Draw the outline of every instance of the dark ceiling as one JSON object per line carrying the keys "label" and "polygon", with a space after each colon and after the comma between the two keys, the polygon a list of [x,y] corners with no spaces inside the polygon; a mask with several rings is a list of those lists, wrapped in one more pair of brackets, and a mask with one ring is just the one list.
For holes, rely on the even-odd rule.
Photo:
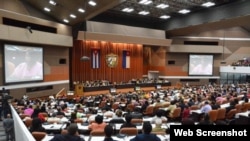
{"label": "dark ceiling", "polygon": [[[250,4],[249,0],[152,0],[152,4],[146,5],[139,4],[139,0],[94,0],[98,4],[95,6],[90,6],[88,3],[89,0],[53,0],[58,4],[54,5],[49,4],[49,0],[22,0],[22,1],[53,19],[57,22],[63,23],[72,26],[85,22],[86,20],[120,24],[132,26],[142,27],[165,30],[169,36],[177,36],[189,34],[191,32],[200,32],[204,30],[224,28],[228,26],[243,26],[247,29],[249,28],[245,25],[248,25],[250,10]],[[201,6],[202,3],[208,2],[208,1],[216,3],[215,5],[209,8]],[[169,5],[166,9],[162,9],[155,7],[161,3]],[[183,9],[188,9],[192,11],[186,14],[181,14],[177,12]],[[123,12],[122,9],[126,8],[126,7],[135,9],[130,13]],[[151,12],[147,15],[139,15],[138,12],[143,10]],[[170,19],[160,19],[161,14],[170,16]],[[44,11],[44,7],[48,7],[52,10],[49,12]],[[83,13],[78,12],[78,8],[82,8],[86,11]],[[69,14],[74,14],[77,18],[70,18]],[[69,23],[64,23],[62,19],[67,19]],[[239,23],[231,23],[236,19]]]}

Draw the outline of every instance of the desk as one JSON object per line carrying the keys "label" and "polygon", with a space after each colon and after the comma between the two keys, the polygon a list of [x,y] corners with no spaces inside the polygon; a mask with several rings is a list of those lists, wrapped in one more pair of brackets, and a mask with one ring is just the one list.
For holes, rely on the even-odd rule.
{"label": "desk", "polygon": [[235,118],[239,118],[239,116],[243,116],[248,117],[248,116],[250,113],[250,111],[245,111],[247,112],[243,112],[235,114]]}
{"label": "desk", "polygon": [[[163,123],[161,127],[164,129],[168,129],[171,125],[180,125],[182,124],[178,122],[174,123],[176,122],[171,122],[169,123],[164,123],[166,124]],[[84,131],[89,131],[88,126],[89,125],[84,125],[80,123],[77,123],[78,129]],[[115,130],[119,131],[121,127],[122,124],[120,123],[116,123],[118,124],[113,124],[115,128]],[[137,130],[140,131],[142,130],[142,126],[143,124],[139,125],[136,125]],[[156,125],[155,124],[151,124],[152,126],[153,129]]]}

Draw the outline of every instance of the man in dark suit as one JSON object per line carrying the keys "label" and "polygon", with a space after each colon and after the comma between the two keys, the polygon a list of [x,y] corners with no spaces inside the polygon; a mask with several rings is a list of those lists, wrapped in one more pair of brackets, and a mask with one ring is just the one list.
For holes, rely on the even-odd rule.
{"label": "man in dark suit", "polygon": [[6,136],[6,141],[12,140],[10,141],[15,141],[14,128],[14,120],[12,119],[10,114],[7,114],[7,119],[6,117],[3,121],[3,126],[5,130]]}
{"label": "man in dark suit", "polygon": [[136,135],[135,137],[130,140],[131,141],[161,141],[159,137],[156,136],[156,134],[151,134],[152,128],[152,124],[151,126],[150,122],[145,122],[143,125],[143,133],[141,134]]}

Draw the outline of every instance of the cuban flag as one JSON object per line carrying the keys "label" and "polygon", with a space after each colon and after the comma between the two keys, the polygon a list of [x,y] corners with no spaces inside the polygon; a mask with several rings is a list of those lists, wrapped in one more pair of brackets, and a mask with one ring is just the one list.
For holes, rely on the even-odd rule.
{"label": "cuban flag", "polygon": [[96,49],[94,49],[93,48],[91,57],[92,63],[92,68],[96,69],[94,68],[100,68],[100,50]]}
{"label": "cuban flag", "polygon": [[122,54],[122,67],[125,68],[130,68],[130,52],[125,50],[124,50]]}

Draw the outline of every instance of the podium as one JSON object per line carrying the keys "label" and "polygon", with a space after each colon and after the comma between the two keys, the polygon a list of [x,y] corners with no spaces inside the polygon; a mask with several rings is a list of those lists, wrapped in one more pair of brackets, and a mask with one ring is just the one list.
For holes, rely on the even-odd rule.
{"label": "podium", "polygon": [[76,84],[75,87],[75,95],[80,96],[78,95],[83,95],[84,94],[83,90],[84,86],[81,84]]}

